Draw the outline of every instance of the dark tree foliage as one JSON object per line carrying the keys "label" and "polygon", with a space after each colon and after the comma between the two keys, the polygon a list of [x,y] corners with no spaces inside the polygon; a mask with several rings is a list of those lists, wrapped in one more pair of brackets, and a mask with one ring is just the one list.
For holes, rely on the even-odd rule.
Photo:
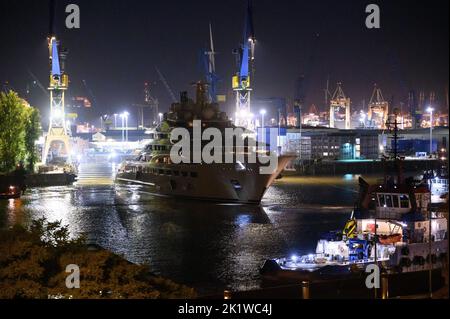
{"label": "dark tree foliage", "polygon": [[[0,231],[0,298],[5,299],[21,298],[32,299],[60,298],[69,299],[124,299],[195,298],[197,293],[191,288],[177,284],[170,280],[152,275],[147,266],[133,264],[116,255],[104,250],[88,250],[83,239],[71,239],[67,226],[61,226],[61,222],[48,222],[44,219],[40,219],[33,222],[29,229],[19,226],[15,226],[7,230]],[[66,287],[66,279],[69,274],[66,270],[67,265],[77,265],[80,270],[80,288],[70,289]]]}

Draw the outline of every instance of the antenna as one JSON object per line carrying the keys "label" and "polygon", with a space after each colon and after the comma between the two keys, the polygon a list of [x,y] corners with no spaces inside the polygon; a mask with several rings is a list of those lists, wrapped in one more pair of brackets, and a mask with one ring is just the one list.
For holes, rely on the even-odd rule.
{"label": "antenna", "polygon": [[215,73],[215,59],[216,51],[215,53],[213,38],[212,27],[211,23],[209,23],[210,39],[210,52],[208,52],[209,58],[210,56],[209,63],[210,61],[209,65],[210,69],[209,70],[210,73]]}

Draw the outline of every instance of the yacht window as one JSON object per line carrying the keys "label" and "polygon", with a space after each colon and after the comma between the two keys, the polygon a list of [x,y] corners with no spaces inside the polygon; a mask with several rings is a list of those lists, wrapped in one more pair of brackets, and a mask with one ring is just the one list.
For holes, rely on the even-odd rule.
{"label": "yacht window", "polygon": [[386,206],[390,208],[394,207],[393,206],[392,201],[392,196],[390,195],[385,195]]}
{"label": "yacht window", "polygon": [[393,201],[393,206],[396,208],[400,207],[399,206],[399,200],[398,195],[393,195],[392,199]]}
{"label": "yacht window", "polygon": [[402,195],[400,195],[400,207],[403,208],[409,208],[409,196],[404,194]]}
{"label": "yacht window", "polygon": [[380,208],[381,207],[385,207],[386,203],[385,205],[385,200],[384,195],[378,195],[379,201]]}

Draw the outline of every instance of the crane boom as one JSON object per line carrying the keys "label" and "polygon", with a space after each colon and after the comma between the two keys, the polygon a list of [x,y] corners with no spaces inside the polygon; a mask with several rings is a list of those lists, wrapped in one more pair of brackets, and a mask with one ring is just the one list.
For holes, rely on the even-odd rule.
{"label": "crane boom", "polygon": [[36,83],[36,84],[47,97],[49,96],[49,93],[48,92],[36,76],[29,70],[28,71],[29,75],[31,76]]}
{"label": "crane boom", "polygon": [[177,103],[178,102],[172,90],[167,82],[165,78],[159,69],[155,65],[155,69],[158,74],[161,81],[165,87],[173,103]]}
{"label": "crane boom", "polygon": [[94,103],[94,105],[97,105],[97,101],[95,96],[90,88],[87,84],[86,80],[82,80],[82,83],[85,88],[87,91],[87,92]]}

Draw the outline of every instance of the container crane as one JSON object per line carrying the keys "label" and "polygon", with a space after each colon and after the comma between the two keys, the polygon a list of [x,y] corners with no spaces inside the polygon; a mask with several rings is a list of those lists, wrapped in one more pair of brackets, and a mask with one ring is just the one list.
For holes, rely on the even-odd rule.
{"label": "container crane", "polygon": [[[381,89],[380,90],[375,83],[373,92],[369,103],[368,118],[371,127],[382,129],[386,129],[386,123],[388,119],[389,111],[389,104],[386,100],[385,102]],[[393,102],[390,104],[393,105]]]}
{"label": "container crane", "polygon": [[346,97],[342,89],[342,84],[338,83],[335,91],[330,101],[330,111],[329,118],[330,122],[329,127],[331,128],[335,128],[335,120],[336,114],[341,108],[345,109],[345,129],[347,130],[351,128],[351,122],[350,107],[351,103],[350,98]]}

